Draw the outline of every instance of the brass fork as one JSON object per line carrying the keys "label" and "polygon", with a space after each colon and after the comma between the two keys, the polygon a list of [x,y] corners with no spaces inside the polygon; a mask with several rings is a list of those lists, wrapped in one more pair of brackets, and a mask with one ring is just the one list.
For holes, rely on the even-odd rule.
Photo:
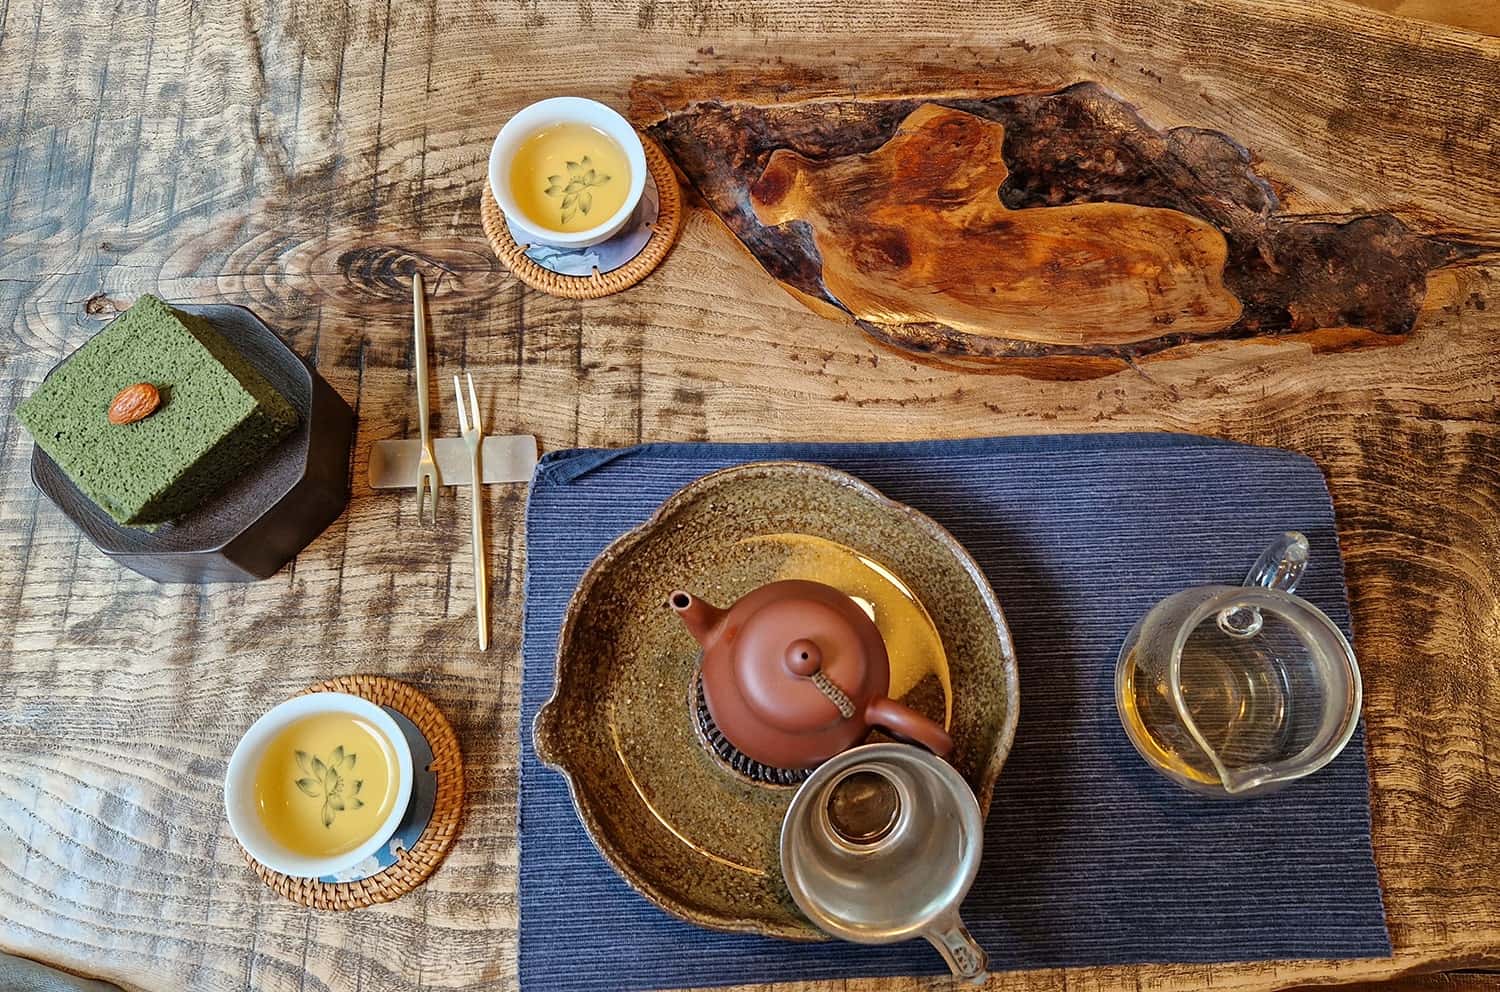
{"label": "brass fork", "polygon": [[455,373],[454,381],[461,431],[470,455],[472,487],[472,542],[473,548],[479,645],[481,650],[487,650],[487,573],[484,540],[482,502],[482,478],[480,460],[480,450],[483,439],[483,431],[480,410],[471,374],[466,373],[468,389],[469,409],[465,410],[465,399],[459,378]]}
{"label": "brass fork", "polygon": [[424,510],[429,514],[428,523],[436,524],[438,499],[441,489],[441,479],[434,456],[429,429],[429,405],[428,392],[426,322],[423,280],[419,272],[413,275],[415,366],[421,446],[416,482],[419,522],[423,522]]}

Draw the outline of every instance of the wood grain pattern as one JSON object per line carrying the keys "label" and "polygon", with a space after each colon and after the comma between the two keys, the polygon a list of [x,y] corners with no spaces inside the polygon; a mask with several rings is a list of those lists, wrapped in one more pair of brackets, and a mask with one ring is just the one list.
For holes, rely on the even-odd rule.
{"label": "wood grain pattern", "polygon": [[1436,22],[1500,37],[1500,7],[1487,0],[1352,0],[1352,2],[1377,10],[1406,17]]}
{"label": "wood grain pattern", "polygon": [[856,319],[877,324],[940,323],[964,334],[1072,344],[1126,344],[1158,336],[1164,324],[1187,336],[1224,329],[1240,317],[1240,303],[1222,284],[1227,247],[1223,234],[1207,223],[1176,211],[1122,203],[1091,203],[1012,210],[997,195],[1008,175],[1002,154],[1005,126],[961,111],[926,103],[903,118],[890,138],[873,152],[815,161],[785,149],[774,151],[748,191],[754,215],[767,228],[801,220],[811,230],[818,252],[821,283]]}
{"label": "wood grain pattern", "polygon": [[1052,92],[975,99],[816,101],[773,107],[713,100],[724,72],[695,77],[692,92],[677,84],[673,98],[688,104],[653,125],[704,199],[771,274],[819,312],[848,317],[875,337],[903,348],[972,360],[1005,362],[1007,371],[1092,375],[1117,371],[1135,358],[1202,340],[1341,330],[1340,345],[1399,340],[1411,331],[1432,269],[1481,254],[1500,239],[1494,224],[1461,239],[1423,235],[1386,212],[1311,218],[1285,215],[1275,186],[1255,170],[1252,152],[1220,132],[1187,126],[1159,132],[1124,102],[1091,81]]}
{"label": "wood grain pattern", "polygon": [[[1385,982],[1360,982],[1340,987],[1343,992],[1497,992],[1500,988],[1500,973],[1490,972],[1467,971],[1406,976]],[[1315,986],[1301,987],[1294,992],[1310,992]]]}
{"label": "wood grain pattern", "polygon": [[[1500,40],[1323,0],[1116,0],[1062,4],[912,0],[852,3],[492,2],[346,4],[319,0],[0,0],[0,410],[10,412],[54,362],[140,293],[251,305],[356,406],[360,418],[350,510],[278,577],[243,588],[160,587],[110,566],[37,497],[25,475],[30,443],[11,421],[0,439],[0,524],[8,538],[0,594],[0,947],[142,989],[514,989],[522,491],[491,490],[492,646],[474,652],[464,507],[449,500],[442,528],[419,528],[411,501],[364,485],[371,442],[413,433],[408,277],[420,268],[432,292],[434,390],[457,368],[472,369],[493,431],[537,433],[545,448],[651,440],[878,439],[1080,430],[1177,429],[1302,450],[1326,468],[1339,514],[1365,683],[1375,845],[1396,952],[1392,960],[1066,969],[997,976],[994,989],[1268,989],[1500,963],[1500,477],[1500,270],[1487,256],[1433,272],[1404,340],[1382,348],[1328,351],[1345,331],[1187,345],[1092,381],[1052,381],[923,365],[812,314],[780,290],[706,209],[691,210],[678,247],[641,286],[603,301],[559,301],[522,288],[487,252],[478,214],[488,144],[505,117],[537,96],[585,91],[652,121],[711,72],[719,100],[801,101],[1046,92],[1091,79],[1160,128],[1199,126],[1243,140],[1289,215],[1389,213],[1411,229],[1441,235],[1487,230],[1499,213]],[[416,685],[445,711],[464,746],[469,794],[463,832],[441,869],[409,898],[351,914],[318,914],[279,899],[245,868],[222,819],[219,786],[231,745],[259,711],[313,681],[368,670]],[[947,988],[943,982],[784,985],[783,992]],[[457,420],[446,400],[436,429],[453,434]]]}

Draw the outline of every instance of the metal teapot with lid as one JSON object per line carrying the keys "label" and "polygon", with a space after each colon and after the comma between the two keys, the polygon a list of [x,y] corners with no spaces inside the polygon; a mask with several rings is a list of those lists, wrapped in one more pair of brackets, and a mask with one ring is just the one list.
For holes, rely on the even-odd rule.
{"label": "metal teapot with lid", "polygon": [[703,649],[701,672],[703,695],[714,722],[730,743],[758,762],[785,769],[808,769],[861,742],[873,726],[947,757],[954,743],[940,724],[889,698],[890,667],[886,647],[875,624],[851,598],[830,586],[807,580],[782,580],[759,587],[722,610],[684,591],[672,592],[668,602]]}

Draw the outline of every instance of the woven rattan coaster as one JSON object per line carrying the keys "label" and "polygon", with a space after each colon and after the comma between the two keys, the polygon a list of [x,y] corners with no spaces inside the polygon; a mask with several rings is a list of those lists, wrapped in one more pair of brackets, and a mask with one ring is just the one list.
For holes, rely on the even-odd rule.
{"label": "woven rattan coaster", "polygon": [[309,687],[298,695],[315,692],[342,692],[359,696],[404,716],[431,747],[432,759],[428,767],[437,780],[429,821],[414,844],[399,853],[394,863],[370,876],[352,881],[340,882],[290,877],[268,868],[246,855],[248,863],[270,888],[294,902],[321,910],[352,910],[394,900],[415,888],[437,868],[457,837],[463,805],[463,766],[457,738],[446,718],[426,696],[409,686],[383,676],[357,675],[333,679]]}
{"label": "woven rattan coaster", "polygon": [[[514,238],[487,181],[482,195],[481,218],[488,241],[499,259],[525,284],[554,296],[575,299],[594,299],[617,293],[641,281],[660,264],[676,241],[682,221],[682,195],[668,158],[651,137],[641,134],[649,172],[647,188],[635,218],[620,234],[591,249],[560,250],[522,245]],[[581,265],[593,270],[587,274],[567,274],[554,269]],[[611,255],[625,254],[625,260],[609,260]],[[655,203],[655,218],[649,212]]]}

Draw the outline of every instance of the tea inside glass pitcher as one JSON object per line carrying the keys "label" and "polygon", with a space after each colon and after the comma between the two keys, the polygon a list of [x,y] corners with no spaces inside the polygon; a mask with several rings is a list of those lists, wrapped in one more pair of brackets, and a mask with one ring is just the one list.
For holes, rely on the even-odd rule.
{"label": "tea inside glass pitcher", "polygon": [[1213,795],[1245,796],[1263,793],[1324,766],[1345,746],[1358,719],[1361,681],[1352,651],[1339,628],[1320,610],[1290,592],[1306,563],[1306,539],[1290,532],[1266,550],[1242,587],[1224,585],[1195,587],[1162,599],[1133,629],[1122,647],[1117,667],[1116,694],[1119,713],[1128,737],[1146,760],[1166,776],[1192,790]]}

